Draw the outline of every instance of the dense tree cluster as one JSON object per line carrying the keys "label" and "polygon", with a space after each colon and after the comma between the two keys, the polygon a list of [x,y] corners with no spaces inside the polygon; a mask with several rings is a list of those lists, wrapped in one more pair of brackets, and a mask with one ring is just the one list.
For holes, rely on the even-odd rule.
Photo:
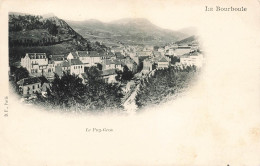
{"label": "dense tree cluster", "polygon": [[11,40],[11,38],[9,38],[9,47],[17,47],[21,46],[26,47],[43,46],[47,46],[55,44],[57,44],[61,43],[60,37],[55,38],[57,37],[49,36],[51,37],[44,37],[38,40],[33,40],[32,38],[28,38],[22,39]]}
{"label": "dense tree cluster", "polygon": [[29,77],[29,73],[27,69],[23,67],[18,68],[14,66],[10,66],[10,71],[9,71],[11,76],[9,80],[10,80],[10,88],[15,92],[18,94],[19,94],[19,88],[17,84],[15,83],[18,81],[24,78],[28,78]]}
{"label": "dense tree cluster", "polygon": [[58,34],[58,26],[57,26],[55,21],[53,20],[46,19],[45,21],[42,17],[43,16],[37,16],[27,15],[21,16],[23,15],[14,16],[16,15],[10,15],[9,18],[9,32],[16,31],[26,30],[41,29],[48,29],[49,33],[55,36]]}
{"label": "dense tree cluster", "polygon": [[60,109],[64,111],[81,111],[79,112],[88,111],[99,110],[101,111],[105,109],[116,109],[121,108],[121,99],[123,96],[120,84],[113,84],[105,83],[99,76],[95,77],[93,76],[96,72],[97,69],[91,68],[89,69],[92,70],[87,73],[88,77],[88,83],[83,85],[81,77],[80,79],[77,75],[72,75],[68,73],[63,73],[62,77],[55,75],[54,81],[52,83],[50,88],[45,96],[39,94],[36,100],[34,101],[36,105],[42,105],[47,108],[52,109],[56,108]]}
{"label": "dense tree cluster", "polygon": [[129,70],[129,69],[126,65],[123,67],[123,71],[116,71],[117,73],[116,80],[119,81],[126,83],[126,82],[131,80],[134,76],[133,72]]}
{"label": "dense tree cluster", "polygon": [[179,67],[173,67],[173,66],[166,69],[160,69],[155,71],[154,75],[149,77],[141,82],[140,90],[138,92],[136,96],[136,103],[139,108],[152,104],[157,104],[161,102],[166,97],[174,94],[188,86],[190,82],[194,77],[197,73],[196,67],[194,66],[191,67],[189,66],[181,68]]}
{"label": "dense tree cluster", "polygon": [[12,25],[10,26],[9,27],[9,31],[20,31],[24,29],[30,30],[35,29],[42,29],[44,24],[41,20],[42,20],[42,16],[38,16],[26,15],[22,16],[22,15],[15,16],[17,15],[10,15],[9,18],[9,25]]}

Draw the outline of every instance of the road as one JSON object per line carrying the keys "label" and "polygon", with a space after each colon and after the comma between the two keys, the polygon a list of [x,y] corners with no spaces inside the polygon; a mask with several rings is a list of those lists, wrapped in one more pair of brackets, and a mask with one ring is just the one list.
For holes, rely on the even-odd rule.
{"label": "road", "polygon": [[124,106],[124,110],[126,110],[128,114],[132,115],[135,114],[138,108],[137,104],[136,106],[135,98],[140,88],[141,84],[141,82],[144,80],[148,78],[153,75],[154,75],[155,70],[153,70],[149,72],[146,77],[142,78],[142,81],[140,80],[139,80],[137,85],[134,90],[131,94],[126,100],[123,105]]}

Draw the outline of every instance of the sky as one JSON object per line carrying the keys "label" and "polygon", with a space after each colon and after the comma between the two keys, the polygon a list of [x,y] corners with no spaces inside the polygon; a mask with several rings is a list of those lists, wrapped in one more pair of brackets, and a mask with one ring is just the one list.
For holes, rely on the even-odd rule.
{"label": "sky", "polygon": [[41,15],[45,14],[52,13],[60,18],[67,20],[83,21],[89,19],[95,19],[99,20],[103,22],[107,22],[112,21],[123,18],[145,18],[149,20],[156,25],[163,28],[174,30],[176,30],[187,27],[195,26],[199,24],[199,17],[205,8],[199,4],[194,4],[191,6],[192,3],[185,3],[175,0],[176,1],[162,0],[145,0],[141,1],[133,0],[94,0],[74,0],[70,1],[52,0],[47,0],[43,1],[39,0],[28,0],[18,1],[9,0],[4,3],[9,9],[9,11],[18,12],[24,12],[32,14],[37,14]]}

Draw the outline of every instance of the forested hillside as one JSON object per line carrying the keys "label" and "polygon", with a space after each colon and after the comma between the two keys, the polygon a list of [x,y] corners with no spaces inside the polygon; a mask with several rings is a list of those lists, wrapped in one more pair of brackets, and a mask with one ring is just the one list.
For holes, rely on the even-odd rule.
{"label": "forested hillside", "polygon": [[44,18],[42,16],[38,16],[26,14],[14,13],[9,13],[9,63],[12,64],[19,61],[21,57],[25,55],[25,53],[30,52],[44,52],[48,54],[59,54],[66,53],[71,51],[80,50],[105,50],[106,46],[102,45],[99,43],[92,43],[86,39],[85,39],[71,28],[65,21],[55,16]]}

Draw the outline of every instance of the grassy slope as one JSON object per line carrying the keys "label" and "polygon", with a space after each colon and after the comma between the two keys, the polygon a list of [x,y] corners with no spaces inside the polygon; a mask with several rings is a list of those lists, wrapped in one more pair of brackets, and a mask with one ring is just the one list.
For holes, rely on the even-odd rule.
{"label": "grassy slope", "polygon": [[48,54],[46,55],[55,54],[60,54],[68,52],[74,49],[76,49],[76,46],[74,46],[69,43],[60,43],[62,44],[58,44],[49,46],[44,46],[26,47],[19,47],[9,48],[9,61],[10,65],[21,60],[21,56],[22,57],[26,54],[24,53],[35,52],[40,52]]}

